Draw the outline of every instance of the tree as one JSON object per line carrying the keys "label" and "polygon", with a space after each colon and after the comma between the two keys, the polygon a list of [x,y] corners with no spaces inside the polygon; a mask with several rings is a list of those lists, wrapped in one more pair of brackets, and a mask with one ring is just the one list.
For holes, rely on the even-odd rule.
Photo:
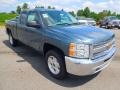
{"label": "tree", "polygon": [[120,20],[120,14],[117,14],[117,16]]}
{"label": "tree", "polygon": [[46,8],[43,6],[37,6],[34,8]]}
{"label": "tree", "polygon": [[61,11],[64,11],[64,9],[61,9]]}
{"label": "tree", "polygon": [[101,20],[102,19],[107,16],[118,16],[116,17],[120,18],[120,14],[118,14],[115,12],[112,13],[110,10],[104,10],[101,12],[97,13],[95,12],[91,12],[89,8],[87,6],[85,9],[81,9],[77,11],[77,16],[82,16],[92,18],[96,20],[97,21]]}
{"label": "tree", "polygon": [[17,13],[14,11],[9,12],[12,14],[13,14]]}
{"label": "tree", "polygon": [[55,7],[48,6],[48,9],[55,9]]}
{"label": "tree", "polygon": [[51,6],[48,6],[48,9],[52,9]]}
{"label": "tree", "polygon": [[97,22],[99,19],[98,14],[94,12],[91,12],[90,15],[90,17],[96,20]]}
{"label": "tree", "polygon": [[89,17],[90,15],[90,11],[89,7],[86,7],[84,10],[83,14],[85,17]]}
{"label": "tree", "polygon": [[55,9],[55,7],[52,7],[52,9]]}
{"label": "tree", "polygon": [[21,11],[21,7],[19,6],[17,6],[17,9],[16,11],[19,15]]}
{"label": "tree", "polygon": [[76,16],[74,12],[75,11],[72,11],[68,13],[72,14],[71,15],[75,17]]}
{"label": "tree", "polygon": [[85,11],[82,10],[78,10],[77,12],[77,16],[83,16],[83,12]]}
{"label": "tree", "polygon": [[111,15],[111,11],[109,9],[108,14],[109,17]]}
{"label": "tree", "polygon": [[104,17],[108,16],[108,11],[107,10],[103,10],[101,13],[100,11],[98,15],[99,19],[103,19]]}
{"label": "tree", "polygon": [[113,11],[112,16],[116,16],[117,15],[115,11],[114,13]]}
{"label": "tree", "polygon": [[26,3],[24,3],[22,7],[22,10],[27,10],[28,8],[28,4]]}

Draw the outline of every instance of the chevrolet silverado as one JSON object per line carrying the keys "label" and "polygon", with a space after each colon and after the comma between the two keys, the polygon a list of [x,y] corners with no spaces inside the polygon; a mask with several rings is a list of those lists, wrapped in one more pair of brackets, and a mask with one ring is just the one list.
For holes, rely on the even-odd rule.
{"label": "chevrolet silverado", "polygon": [[81,76],[91,75],[101,71],[102,70],[107,67],[112,60],[113,55],[114,55],[116,50],[115,43],[115,34],[110,31],[93,26],[85,26],[79,25],[78,21],[71,15],[65,11],[53,10],[36,8],[36,9],[21,12],[20,16],[15,20],[10,20],[6,22],[6,31],[9,37],[9,41],[11,45],[15,47],[16,46],[18,45],[18,41],[33,48],[42,54],[45,58],[46,65],[48,69],[48,70],[52,76],[58,79],[63,79],[68,73]]}

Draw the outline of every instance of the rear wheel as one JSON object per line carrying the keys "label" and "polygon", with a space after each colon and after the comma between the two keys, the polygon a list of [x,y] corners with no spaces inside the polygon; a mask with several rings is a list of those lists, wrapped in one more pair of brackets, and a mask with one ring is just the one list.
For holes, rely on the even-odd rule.
{"label": "rear wheel", "polygon": [[11,33],[9,33],[9,41],[10,45],[15,46],[13,47],[17,46],[17,40],[14,39]]}
{"label": "rear wheel", "polygon": [[49,71],[52,76],[58,79],[61,79],[65,78],[66,74],[67,75],[66,71],[64,58],[60,52],[55,50],[51,50],[46,53],[46,58],[45,56],[47,65]]}

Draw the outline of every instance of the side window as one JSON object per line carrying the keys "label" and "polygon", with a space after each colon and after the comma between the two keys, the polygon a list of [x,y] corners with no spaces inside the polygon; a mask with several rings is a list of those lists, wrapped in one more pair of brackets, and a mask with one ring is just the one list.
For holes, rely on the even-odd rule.
{"label": "side window", "polygon": [[27,23],[32,22],[40,23],[39,22],[39,20],[37,14],[38,13],[32,12],[30,13],[29,14],[27,19]]}

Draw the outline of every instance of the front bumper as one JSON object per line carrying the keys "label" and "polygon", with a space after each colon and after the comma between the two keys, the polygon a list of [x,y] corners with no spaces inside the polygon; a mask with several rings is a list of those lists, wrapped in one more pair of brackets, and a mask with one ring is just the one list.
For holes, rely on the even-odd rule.
{"label": "front bumper", "polygon": [[112,60],[112,58],[114,55],[116,51],[116,48],[114,48],[105,56],[94,60],[88,59],[81,59],[73,58],[65,56],[66,69],[68,73],[81,76],[91,75],[96,73],[102,70],[107,67]]}

